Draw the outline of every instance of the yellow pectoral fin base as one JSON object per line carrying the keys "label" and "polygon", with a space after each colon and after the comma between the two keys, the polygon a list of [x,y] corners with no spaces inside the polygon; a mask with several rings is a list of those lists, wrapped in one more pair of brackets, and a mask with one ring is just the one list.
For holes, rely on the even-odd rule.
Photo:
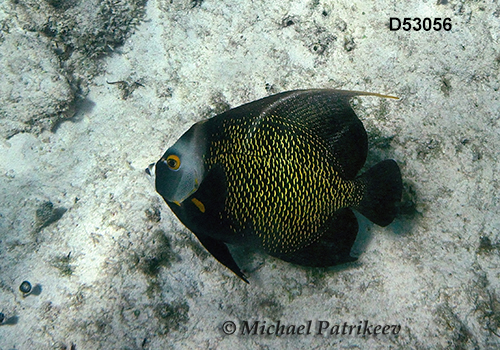
{"label": "yellow pectoral fin base", "polygon": [[194,205],[201,211],[199,212],[205,213],[205,207],[203,203],[197,199],[196,198],[192,198],[191,200]]}

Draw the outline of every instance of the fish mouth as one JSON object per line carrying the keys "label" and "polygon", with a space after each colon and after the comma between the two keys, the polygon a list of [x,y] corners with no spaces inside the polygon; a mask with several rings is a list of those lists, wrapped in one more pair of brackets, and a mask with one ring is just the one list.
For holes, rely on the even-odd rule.
{"label": "fish mouth", "polygon": [[145,173],[149,176],[154,177],[155,175],[155,163],[151,163],[145,170]]}
{"label": "fish mouth", "polygon": [[153,187],[154,188],[156,188],[155,179],[156,181],[155,170],[155,163],[151,163],[145,170],[146,175],[147,173],[147,178],[150,183]]}

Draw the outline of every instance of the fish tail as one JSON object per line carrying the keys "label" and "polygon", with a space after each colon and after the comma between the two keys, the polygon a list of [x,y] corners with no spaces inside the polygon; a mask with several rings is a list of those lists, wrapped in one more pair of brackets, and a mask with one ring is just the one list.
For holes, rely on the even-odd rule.
{"label": "fish tail", "polygon": [[397,164],[394,160],[388,159],[377,164],[359,177],[355,181],[359,183],[364,190],[363,196],[358,205],[353,207],[370,220],[380,226],[387,226],[393,221],[398,211],[396,204],[401,200],[402,192],[402,180],[400,170]]}

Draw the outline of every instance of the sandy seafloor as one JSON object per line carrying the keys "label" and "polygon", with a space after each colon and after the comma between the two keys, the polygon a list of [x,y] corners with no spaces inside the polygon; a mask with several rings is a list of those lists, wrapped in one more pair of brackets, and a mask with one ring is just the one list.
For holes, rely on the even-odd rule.
{"label": "sandy seafloor", "polygon": [[[500,138],[500,4],[496,1],[278,1],[149,0],[144,15],[122,43],[96,60],[100,68],[87,77],[87,88],[78,94],[74,108],[57,108],[43,117],[70,116],[52,128],[27,128],[5,134],[0,143],[0,310],[7,318],[0,326],[0,349],[436,349],[500,349],[500,219],[498,182]],[[369,166],[384,158],[394,158],[401,168],[405,188],[401,213],[392,225],[382,229],[360,216],[360,235],[353,253],[360,257],[356,263],[327,270],[297,267],[259,253],[236,250],[237,259],[251,282],[248,286],[208,255],[189,231],[176,218],[155,192],[144,171],[194,123],[229,108],[278,92],[300,88],[336,88],[384,93],[399,96],[400,101],[369,97],[355,98],[352,103],[370,135]],[[2,3],[0,20],[10,25],[3,33],[3,51],[16,52],[41,69],[18,70],[25,87],[52,68],[53,83],[73,74],[64,67],[44,68],[36,48],[17,44],[8,48],[10,35],[36,35],[16,13],[14,0]],[[17,116],[16,107],[27,117],[53,108],[49,99],[74,101],[58,84],[40,88],[44,96],[9,98],[9,80],[3,77],[2,118]],[[365,320],[374,325],[401,325],[398,335],[315,335],[318,321],[357,326]],[[281,324],[301,326],[311,319],[313,327],[311,335],[241,335],[242,321],[274,324],[279,320]],[[389,31],[389,17],[451,18],[451,31]],[[23,298],[18,288],[24,279],[36,286],[34,293]],[[221,326],[231,320],[238,326],[234,335],[225,335]],[[16,72],[11,62],[1,70]],[[52,48],[50,35],[42,39]],[[106,83],[125,80],[128,85]]]}

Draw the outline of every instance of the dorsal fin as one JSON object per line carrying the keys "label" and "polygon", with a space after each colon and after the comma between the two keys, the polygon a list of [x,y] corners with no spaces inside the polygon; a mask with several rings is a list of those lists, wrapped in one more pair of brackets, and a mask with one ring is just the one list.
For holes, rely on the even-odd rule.
{"label": "dorsal fin", "polygon": [[364,127],[352,108],[349,101],[353,97],[359,95],[366,95],[393,98],[397,97],[365,92],[323,89],[315,89],[311,90],[295,90],[276,95],[264,99],[259,102],[266,106],[262,110],[262,115],[274,115],[294,120],[310,129],[312,133],[320,137],[326,144],[334,158],[332,163],[344,178],[350,179],[354,178],[365,162],[367,153],[367,136]]}

